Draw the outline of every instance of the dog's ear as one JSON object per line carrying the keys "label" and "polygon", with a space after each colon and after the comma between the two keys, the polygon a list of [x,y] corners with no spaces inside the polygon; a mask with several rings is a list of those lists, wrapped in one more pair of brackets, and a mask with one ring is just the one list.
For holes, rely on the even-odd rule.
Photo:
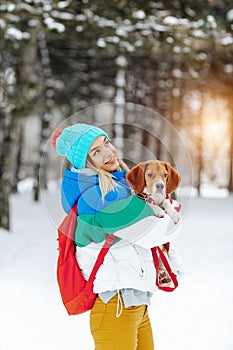
{"label": "dog's ear", "polygon": [[179,185],[181,180],[181,177],[177,171],[168,163],[163,162],[164,165],[168,174],[167,178],[166,179],[166,193],[169,194],[173,193]]}
{"label": "dog's ear", "polygon": [[126,179],[131,187],[135,192],[137,194],[141,193],[144,189],[146,184],[145,181],[144,167],[144,163],[142,162],[132,168],[126,175]]}

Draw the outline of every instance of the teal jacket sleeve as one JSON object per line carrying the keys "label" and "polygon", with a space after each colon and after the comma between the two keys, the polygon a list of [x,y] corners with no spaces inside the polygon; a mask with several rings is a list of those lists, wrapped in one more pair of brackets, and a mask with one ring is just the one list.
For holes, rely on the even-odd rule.
{"label": "teal jacket sleeve", "polygon": [[78,246],[83,247],[93,242],[98,243],[103,242],[108,234],[112,233],[118,237],[132,242],[136,244],[142,238],[146,239],[146,245],[153,247],[153,246],[167,242],[168,238],[166,232],[168,224],[168,219],[158,219],[149,205],[140,199],[133,195],[131,195],[126,198],[115,202],[111,204],[95,214],[88,214],[80,215],[78,219],[78,223],[75,234],[75,241]]}

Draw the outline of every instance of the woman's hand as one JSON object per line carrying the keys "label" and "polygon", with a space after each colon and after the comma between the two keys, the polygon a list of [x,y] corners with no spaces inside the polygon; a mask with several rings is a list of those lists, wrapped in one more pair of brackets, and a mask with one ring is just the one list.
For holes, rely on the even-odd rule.
{"label": "woman's hand", "polygon": [[169,275],[166,270],[160,269],[159,268],[158,276],[158,280],[160,285],[169,285],[172,281]]}

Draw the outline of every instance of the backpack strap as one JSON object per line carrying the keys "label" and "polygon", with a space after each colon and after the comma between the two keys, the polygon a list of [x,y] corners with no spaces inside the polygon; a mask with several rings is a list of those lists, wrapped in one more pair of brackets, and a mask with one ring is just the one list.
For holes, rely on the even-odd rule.
{"label": "backpack strap", "polygon": [[[156,284],[159,289],[167,292],[171,292],[175,290],[177,288],[178,284],[178,282],[176,276],[171,269],[171,268],[165,255],[162,250],[159,246],[155,247],[154,247],[151,249],[153,257],[156,270]],[[160,285],[158,277],[159,277],[159,256],[161,260],[163,264],[163,265],[166,270],[172,281],[174,286],[173,287]]]}
{"label": "backpack strap", "polygon": [[93,284],[97,273],[104,260],[105,257],[114,241],[115,241],[116,236],[112,234],[108,234],[110,235],[107,235],[105,242],[99,253],[96,261],[93,268],[91,273],[87,282],[86,289],[88,291],[92,291],[93,289]]}

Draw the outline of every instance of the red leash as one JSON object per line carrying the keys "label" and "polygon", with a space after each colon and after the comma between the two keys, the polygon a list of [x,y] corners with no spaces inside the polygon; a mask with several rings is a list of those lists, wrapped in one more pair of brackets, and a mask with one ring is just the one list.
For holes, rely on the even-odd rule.
{"label": "red leash", "polygon": [[[165,255],[162,250],[159,246],[158,246],[151,249],[153,257],[156,270],[156,284],[159,289],[167,292],[171,292],[175,290],[178,286],[178,282],[176,276],[172,271],[170,266]],[[173,286],[171,286],[160,284],[159,279],[159,256],[161,260],[165,269],[169,276],[173,284]]]}

